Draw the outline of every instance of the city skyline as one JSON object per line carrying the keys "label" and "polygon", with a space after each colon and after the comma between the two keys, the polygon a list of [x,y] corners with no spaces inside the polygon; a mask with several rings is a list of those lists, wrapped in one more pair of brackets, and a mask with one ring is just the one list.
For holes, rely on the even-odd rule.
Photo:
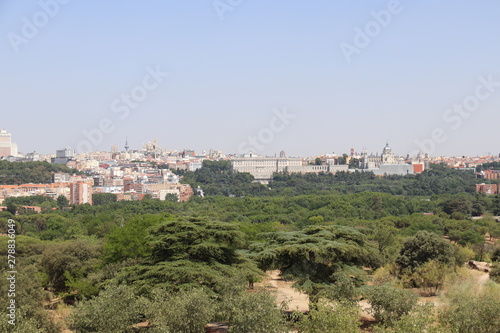
{"label": "city skyline", "polygon": [[126,137],[132,150],[155,138],[168,149],[221,150],[227,153],[243,153],[247,147],[262,155],[273,155],[283,150],[290,156],[313,156],[328,153],[348,153],[351,147],[377,153],[387,141],[399,155],[414,154],[426,147],[433,156],[498,155],[498,131],[490,130],[486,125],[498,123],[500,102],[500,47],[493,42],[500,25],[496,17],[500,4],[493,1],[474,3],[447,0],[439,3],[403,1],[374,1],[370,3],[335,2],[296,3],[236,2],[196,1],[187,4],[169,1],[111,3],[45,0],[20,2],[8,1],[0,4],[0,62],[9,65],[0,67],[2,123],[23,153],[51,154],[61,148],[108,150],[115,144],[122,151]]}
{"label": "city skyline", "polygon": [[[126,137],[123,146],[114,143],[111,147],[84,152],[75,151],[72,147],[60,147],[52,150],[51,152],[45,153],[36,150],[28,151],[19,151],[19,156],[24,155],[24,156],[35,153],[47,156],[57,156],[58,151],[62,152],[69,149],[74,154],[86,154],[100,152],[144,152],[148,150],[145,147],[157,144],[162,154],[166,152],[179,153],[188,151],[203,155],[212,152],[221,152],[225,155],[232,156],[244,156],[250,153],[256,156],[268,157],[284,155],[289,156],[284,149],[273,153],[258,153],[257,150],[250,150],[243,152],[237,152],[225,151],[212,147],[207,149],[195,150],[188,147],[179,148],[171,147],[163,147],[156,139],[139,144],[135,147],[129,145],[128,137]],[[333,151],[329,152],[323,152],[319,154],[295,155],[291,157],[304,157],[302,158],[322,156],[362,155],[366,153],[373,156],[379,156],[383,151],[385,147],[392,147],[387,139],[385,145],[373,150],[368,150],[366,144],[362,147],[352,147],[347,151],[337,152]],[[489,152],[485,154],[467,155],[462,154],[454,155],[431,155],[426,153],[422,150],[411,153],[408,151],[407,153],[397,152],[396,156],[414,158],[422,154],[426,154],[430,157],[459,157],[463,156],[476,157],[484,156],[500,157],[500,153],[497,154]],[[5,129],[1,129],[2,134],[10,137],[12,135]],[[17,153],[13,156],[17,156],[18,145],[12,142],[14,151]],[[9,155],[0,155],[0,157]]]}

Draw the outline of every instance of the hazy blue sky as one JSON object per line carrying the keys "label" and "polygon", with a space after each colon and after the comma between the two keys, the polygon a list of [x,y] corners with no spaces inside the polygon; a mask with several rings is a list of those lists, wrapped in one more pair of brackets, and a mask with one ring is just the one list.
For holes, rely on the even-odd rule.
{"label": "hazy blue sky", "polygon": [[[402,155],[418,150],[417,141],[427,140],[425,148],[435,155],[474,155],[500,152],[500,79],[500,2],[496,0],[470,1],[459,0],[425,1],[241,0],[141,1],[59,0],[30,1],[0,0],[0,127],[12,132],[21,152],[51,153],[63,146],[86,148],[84,131],[92,132],[97,143],[91,148],[110,150],[112,143],[123,147],[126,135],[132,149],[140,148],[143,143],[157,138],[161,146],[171,149],[191,148],[197,150],[220,149],[229,154],[252,146],[250,136],[255,136],[260,153],[273,154],[284,149],[290,157],[346,152],[353,146],[358,152],[365,146],[372,152],[380,152],[387,139],[395,152]],[[134,108],[124,106],[121,95],[130,95],[133,89],[140,100]],[[170,74],[158,84],[147,75],[157,68]],[[466,103],[470,111],[446,111],[456,104]],[[276,120],[276,113],[285,110],[295,118]],[[104,122],[104,132],[96,133],[100,122]]]}

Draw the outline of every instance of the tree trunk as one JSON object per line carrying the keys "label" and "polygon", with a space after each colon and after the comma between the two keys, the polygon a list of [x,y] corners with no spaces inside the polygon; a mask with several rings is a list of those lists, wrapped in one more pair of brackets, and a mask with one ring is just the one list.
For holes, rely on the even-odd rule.
{"label": "tree trunk", "polygon": [[226,323],[210,323],[205,326],[205,333],[228,333],[229,331],[228,327]]}

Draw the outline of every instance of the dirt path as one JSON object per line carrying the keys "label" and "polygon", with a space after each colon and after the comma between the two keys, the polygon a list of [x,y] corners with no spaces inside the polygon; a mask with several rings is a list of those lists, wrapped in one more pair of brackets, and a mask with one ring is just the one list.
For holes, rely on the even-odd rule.
{"label": "dirt path", "polygon": [[267,271],[268,276],[264,280],[255,286],[268,287],[272,291],[276,291],[277,303],[279,306],[284,301],[288,301],[288,306],[289,310],[294,310],[302,312],[307,312],[309,309],[308,305],[309,303],[309,299],[307,295],[299,292],[294,288],[292,286],[294,282],[284,281],[280,276],[280,270]]}
{"label": "dirt path", "polygon": [[[292,286],[294,282],[288,281],[284,281],[280,276],[280,271],[278,270],[265,272],[269,275],[264,280],[255,286],[267,287],[276,292],[277,300],[277,304],[280,305],[284,301],[289,300],[289,310],[295,310],[303,312],[307,312],[309,309],[309,300],[307,295],[299,292],[294,288]],[[489,279],[489,274],[487,273],[476,270],[470,270],[470,273],[476,286],[478,291],[481,291],[483,287]],[[361,317],[365,320],[374,320],[372,316],[367,312],[370,306],[366,300],[365,300],[359,302],[361,309]],[[440,296],[434,296],[432,297],[419,297],[419,303],[432,302],[437,308],[443,305]]]}

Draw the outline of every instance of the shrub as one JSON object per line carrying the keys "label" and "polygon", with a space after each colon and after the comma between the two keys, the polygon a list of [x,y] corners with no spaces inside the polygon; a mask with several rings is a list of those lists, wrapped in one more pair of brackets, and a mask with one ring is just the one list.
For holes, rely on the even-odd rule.
{"label": "shrub", "polygon": [[373,277],[373,284],[377,285],[381,285],[393,283],[396,280],[397,276],[395,270],[396,272],[396,270],[393,264],[388,264],[384,266],[379,268],[374,272]]}
{"label": "shrub", "polygon": [[421,288],[423,296],[435,296],[439,291],[442,287],[448,274],[451,273],[451,268],[442,264],[434,260],[432,260],[418,267],[412,275],[412,279],[417,287]]}
{"label": "shrub", "polygon": [[96,297],[80,302],[69,319],[70,327],[78,332],[105,332],[112,333],[133,332],[132,325],[144,320],[144,314],[147,307],[147,301],[143,298],[135,296],[131,288],[123,285],[110,285]]}
{"label": "shrub", "polygon": [[181,292],[176,294],[171,294],[164,290],[153,290],[153,301],[149,307],[147,315],[153,328],[152,332],[156,333],[163,332],[204,333],[204,326],[214,319],[216,309],[214,304],[215,300],[211,298],[207,291],[199,288],[194,290]]}
{"label": "shrub", "polygon": [[300,333],[318,333],[331,332],[354,333],[358,333],[360,329],[359,312],[359,307],[353,305],[348,303],[341,303],[337,302],[333,304],[324,302],[320,302],[306,315],[302,315],[297,328]]}
{"label": "shrub", "polygon": [[481,293],[475,293],[474,282],[463,283],[457,288],[448,292],[448,306],[441,311],[440,316],[440,320],[443,325],[447,327],[449,331],[459,333],[466,333],[470,332],[483,333],[498,332],[500,325],[500,286],[493,284],[486,285]]}
{"label": "shrub", "polygon": [[419,296],[412,291],[400,289],[387,285],[383,285],[381,286],[370,286],[366,288],[365,295],[368,301],[371,305],[370,311],[377,321],[387,324],[391,324],[395,321],[399,319],[404,315],[408,314],[412,310],[416,304]]}
{"label": "shrub", "polygon": [[275,300],[268,292],[260,291],[255,292],[242,292],[230,301],[225,298],[220,299],[222,302],[218,312],[222,314],[229,315],[230,333],[252,333],[256,332],[277,333],[285,333],[289,331],[285,328],[284,319],[280,310],[276,305]]}
{"label": "shrub", "polygon": [[332,278],[335,282],[329,287],[324,288],[319,294],[319,298],[324,298],[336,301],[347,302],[357,302],[359,294],[358,281],[345,272],[342,271],[332,274]]}
{"label": "shrub", "polygon": [[422,305],[418,305],[410,312],[408,314],[404,315],[398,320],[394,322],[392,327],[384,326],[377,326],[374,331],[374,333],[419,333],[423,332],[430,333],[441,333],[445,331],[440,326],[435,323],[436,319],[434,312],[434,305],[431,303],[426,303]]}
{"label": "shrub", "polygon": [[257,291],[247,292],[236,283],[232,285],[226,284],[218,295],[206,289],[199,288],[174,294],[169,293],[165,290],[153,290],[153,299],[147,315],[153,327],[152,333],[176,332],[191,333],[203,333],[205,325],[211,322],[227,322],[232,333],[251,333],[255,332],[278,333],[286,332],[284,320],[280,310],[276,305],[274,297],[264,291]]}

